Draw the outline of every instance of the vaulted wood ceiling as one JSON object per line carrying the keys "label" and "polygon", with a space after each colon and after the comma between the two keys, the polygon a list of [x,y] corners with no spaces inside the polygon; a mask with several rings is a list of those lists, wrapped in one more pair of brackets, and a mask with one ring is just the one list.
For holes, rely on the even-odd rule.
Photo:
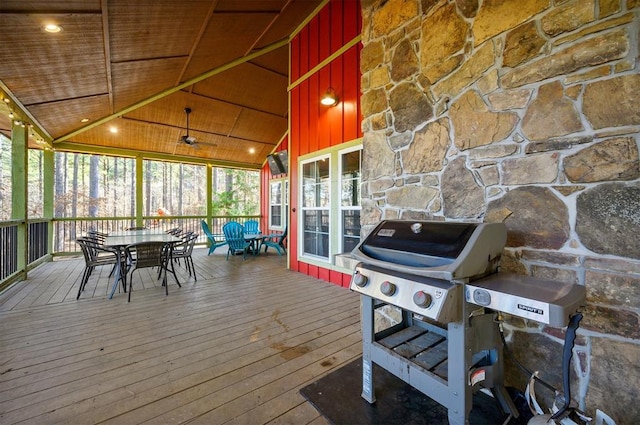
{"label": "vaulted wood ceiling", "polygon": [[[217,163],[250,168],[258,168],[287,131],[288,38],[324,0],[70,0],[62,1],[0,0],[0,94],[11,102],[0,105],[0,131],[9,136],[11,125],[10,110],[25,121],[32,118],[45,134],[30,136],[30,144],[35,146],[38,139],[52,140],[54,148],[68,149],[76,144],[125,149],[207,159]],[[194,147],[179,141],[185,133],[187,107],[191,108],[189,134],[198,140]],[[56,23],[63,29],[52,35],[42,30],[46,23]],[[117,133],[111,133],[110,127],[117,127]],[[18,113],[21,106],[26,114]]]}

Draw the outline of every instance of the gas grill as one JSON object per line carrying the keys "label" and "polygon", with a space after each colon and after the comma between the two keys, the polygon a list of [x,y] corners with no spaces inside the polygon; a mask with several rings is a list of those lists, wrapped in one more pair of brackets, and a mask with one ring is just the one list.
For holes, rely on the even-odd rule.
{"label": "gas grill", "polygon": [[[447,408],[449,424],[467,424],[472,404],[472,393],[483,387],[490,390],[504,412],[518,418],[518,412],[504,386],[502,341],[495,310],[557,326],[565,326],[571,316],[584,301],[585,293],[583,286],[520,276],[497,273],[507,236],[506,227],[501,223],[465,223],[421,221],[386,220],[381,222],[351,253],[358,262],[353,273],[350,288],[361,294],[363,353],[363,386],[362,397],[372,404],[375,400],[372,362],[376,363]],[[382,330],[375,330],[374,311],[385,305],[399,307],[402,318],[399,323]]]}

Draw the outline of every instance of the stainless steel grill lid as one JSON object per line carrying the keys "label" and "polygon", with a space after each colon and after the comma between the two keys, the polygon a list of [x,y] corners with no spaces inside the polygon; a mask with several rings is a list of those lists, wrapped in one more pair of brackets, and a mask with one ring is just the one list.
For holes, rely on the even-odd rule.
{"label": "stainless steel grill lid", "polygon": [[506,228],[503,223],[467,223],[395,220],[384,220],[353,250],[352,255],[364,263],[396,271],[410,273],[421,276],[448,280],[482,276],[496,271],[502,251],[506,242]]}

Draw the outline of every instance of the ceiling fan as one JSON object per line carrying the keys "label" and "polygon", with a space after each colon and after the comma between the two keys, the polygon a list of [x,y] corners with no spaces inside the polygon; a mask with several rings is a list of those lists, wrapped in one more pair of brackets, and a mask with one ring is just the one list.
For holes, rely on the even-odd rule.
{"label": "ceiling fan", "polygon": [[187,106],[184,110],[184,111],[186,115],[186,134],[182,136],[181,135],[180,142],[181,142],[191,146],[195,146],[196,144],[196,138],[192,136],[189,135],[189,120],[190,114],[192,110],[188,107]]}
{"label": "ceiling fan", "polygon": [[178,141],[178,144],[182,143],[191,147],[195,149],[200,149],[199,145],[206,145],[214,148],[218,145],[214,143],[203,142],[197,141],[195,136],[191,136],[189,133],[190,129],[190,113],[192,112],[191,108],[187,107],[184,110],[186,117],[186,134],[182,135]]}

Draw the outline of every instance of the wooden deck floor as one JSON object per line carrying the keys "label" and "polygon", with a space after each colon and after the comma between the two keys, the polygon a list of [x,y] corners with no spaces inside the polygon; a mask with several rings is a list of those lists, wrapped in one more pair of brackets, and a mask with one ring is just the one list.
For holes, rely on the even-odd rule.
{"label": "wooden deck floor", "polygon": [[[361,341],[358,296],[347,290],[286,269],[286,260],[272,253],[245,259],[235,257],[226,262],[224,255],[206,256],[206,249],[194,249],[198,280],[194,281],[179,266],[182,288],[177,288],[170,276],[169,297],[150,275],[135,276],[132,303],[127,303],[126,294],[117,292],[111,301],[106,296],[110,282],[108,269],[96,270],[80,300],[76,301],[77,286],[85,263],[80,259],[64,259],[45,264],[32,271],[28,281],[18,283],[0,295],[0,424],[137,424],[142,423],[165,424],[193,423],[202,424],[327,424],[326,420],[299,394],[299,389],[361,354]],[[144,290],[141,281],[148,282]]]}

